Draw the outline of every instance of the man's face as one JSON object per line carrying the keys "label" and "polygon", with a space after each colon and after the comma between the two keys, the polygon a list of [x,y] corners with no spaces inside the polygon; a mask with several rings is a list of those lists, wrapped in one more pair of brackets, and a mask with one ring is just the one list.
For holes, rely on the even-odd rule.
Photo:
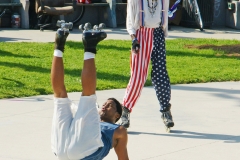
{"label": "man's face", "polygon": [[116,103],[112,100],[108,100],[101,106],[103,107],[100,107],[99,113],[101,120],[106,121],[104,122],[108,122],[115,123],[115,120],[120,117],[119,113],[117,111]]}

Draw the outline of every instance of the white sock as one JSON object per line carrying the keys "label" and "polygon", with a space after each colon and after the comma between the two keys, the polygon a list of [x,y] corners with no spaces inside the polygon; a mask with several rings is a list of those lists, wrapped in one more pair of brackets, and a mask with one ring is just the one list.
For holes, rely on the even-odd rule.
{"label": "white sock", "polygon": [[57,57],[63,57],[63,52],[60,50],[56,49],[55,48],[54,53],[53,55]]}
{"label": "white sock", "polygon": [[91,52],[85,52],[84,55],[84,60],[95,58],[95,54]]}

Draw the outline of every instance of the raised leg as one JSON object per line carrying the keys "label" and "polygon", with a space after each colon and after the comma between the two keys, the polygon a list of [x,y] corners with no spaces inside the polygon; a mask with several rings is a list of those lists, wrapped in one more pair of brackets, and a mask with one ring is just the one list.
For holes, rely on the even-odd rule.
{"label": "raised leg", "polygon": [[69,31],[66,31],[60,28],[60,29],[57,30],[55,37],[55,45],[54,56],[52,62],[51,75],[51,79],[52,87],[54,92],[54,96],[59,98],[63,98],[67,97],[67,94],[66,89],[64,83],[64,71],[63,58],[64,46],[67,38],[69,34]]}
{"label": "raised leg", "polygon": [[67,151],[69,159],[81,159],[87,156],[89,156],[103,146],[103,143],[101,139],[100,125],[100,121],[98,112],[96,108],[96,97],[95,93],[96,87],[96,70],[94,58],[95,58],[97,44],[106,37],[106,33],[96,33],[90,32],[88,33],[83,33],[83,37],[82,39],[84,46],[85,53],[84,54],[84,62],[81,76],[82,84],[82,89],[83,87],[82,93],[76,114],[72,121],[71,126],[69,130],[69,142],[68,151]]}
{"label": "raised leg", "polygon": [[82,90],[82,95],[85,96],[89,96],[95,94],[96,86],[96,70],[94,57],[97,52],[96,48],[98,43],[107,37],[106,33],[104,32],[98,31],[100,32],[91,30],[91,31],[86,32],[88,31],[83,32],[83,34],[82,41],[84,45],[84,52],[85,50],[84,57],[84,62],[81,76],[82,84],[83,92]]}
{"label": "raised leg", "polygon": [[51,142],[52,150],[59,159],[68,159],[68,157],[66,149],[66,145],[68,137],[68,130],[72,122],[73,116],[71,110],[71,105],[72,105],[71,101],[67,98],[67,94],[66,89],[64,83],[64,74],[63,55],[65,43],[67,38],[69,34],[69,30],[64,30],[61,28],[57,30],[55,37],[55,45],[54,54],[52,62],[51,75],[51,80],[52,86],[54,93],[54,108],[52,124]]}

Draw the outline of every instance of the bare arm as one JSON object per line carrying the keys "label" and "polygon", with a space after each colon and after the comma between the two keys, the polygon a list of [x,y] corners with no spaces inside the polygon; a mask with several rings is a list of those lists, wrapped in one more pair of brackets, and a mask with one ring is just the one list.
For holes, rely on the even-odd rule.
{"label": "bare arm", "polygon": [[118,158],[118,160],[129,160],[127,149],[127,143],[128,139],[127,130],[122,126],[121,126],[115,131],[114,136],[115,138],[116,136],[117,143],[114,147],[116,153]]}

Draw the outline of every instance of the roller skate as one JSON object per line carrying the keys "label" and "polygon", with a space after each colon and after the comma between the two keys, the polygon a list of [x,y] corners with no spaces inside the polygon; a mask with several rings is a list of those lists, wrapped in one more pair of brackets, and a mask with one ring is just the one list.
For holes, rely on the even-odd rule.
{"label": "roller skate", "polygon": [[129,128],[130,124],[130,112],[128,108],[124,107],[123,108],[123,112],[121,117],[121,121],[122,121],[120,125],[121,125],[125,128],[127,128],[125,129]]}
{"label": "roller skate", "polygon": [[169,104],[169,106],[167,110],[165,111],[161,111],[162,114],[161,117],[164,123],[166,132],[170,133],[171,129],[172,126],[173,128],[174,124],[172,116],[170,109],[171,108],[171,104]]}
{"label": "roller skate", "polygon": [[84,51],[87,52],[91,52],[95,54],[97,53],[96,47],[99,42],[103,40],[107,37],[107,34],[101,29],[105,28],[105,24],[103,23],[99,24],[99,27],[98,25],[94,25],[93,29],[90,23],[85,23],[85,25],[80,25],[79,28],[82,32],[83,31],[82,37],[82,41],[84,45]]}
{"label": "roller skate", "polygon": [[56,26],[60,27],[57,31],[55,37],[55,44],[54,48],[62,51],[63,52],[64,52],[64,48],[66,40],[69,34],[69,29],[72,29],[73,25],[74,24],[70,22],[68,23],[67,23],[63,20],[58,20]]}

